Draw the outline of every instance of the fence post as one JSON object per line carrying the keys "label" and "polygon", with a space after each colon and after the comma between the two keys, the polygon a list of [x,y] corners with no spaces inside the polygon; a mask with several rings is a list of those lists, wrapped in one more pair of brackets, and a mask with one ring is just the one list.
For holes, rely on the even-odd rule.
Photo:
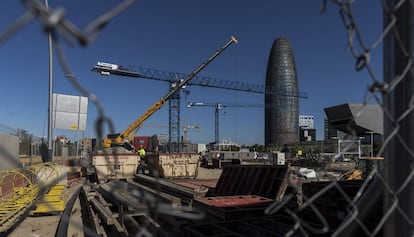
{"label": "fence post", "polygon": [[[384,236],[412,236],[413,232],[412,226],[406,220],[414,221],[414,211],[413,199],[414,187],[414,180],[407,180],[413,168],[414,159],[412,151],[414,147],[414,116],[413,111],[410,111],[410,102],[414,93],[413,65],[409,65],[413,57],[412,55],[413,43],[411,38],[414,33],[413,24],[413,7],[408,0],[394,12],[392,9],[399,4],[400,0],[388,0],[383,3],[389,5],[384,7],[384,31],[392,22],[392,17],[396,16],[396,23],[391,31],[389,31],[384,39],[383,66],[384,84],[391,85],[398,77],[402,76],[402,80],[398,83],[396,87],[384,94],[383,98],[384,102],[384,156],[385,160],[384,175],[387,184],[391,191],[386,189],[384,193],[384,215],[389,211],[393,212],[387,219],[384,226]],[[404,71],[408,66],[411,71],[404,75]],[[409,181],[407,185],[399,191],[405,181]],[[408,111],[409,113],[404,117],[401,116]],[[392,205],[396,203],[400,210]],[[397,131],[396,135],[392,134]]]}

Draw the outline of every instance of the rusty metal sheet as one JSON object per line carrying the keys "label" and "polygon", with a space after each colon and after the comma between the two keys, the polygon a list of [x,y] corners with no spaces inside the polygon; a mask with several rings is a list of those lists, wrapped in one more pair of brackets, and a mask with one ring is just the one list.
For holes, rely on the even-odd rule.
{"label": "rusty metal sheet", "polygon": [[197,175],[198,163],[200,155],[196,153],[155,153],[146,155],[148,169],[156,170],[159,172],[159,176],[163,178],[193,178]]}
{"label": "rusty metal sheet", "polygon": [[259,217],[264,215],[264,211],[274,200],[253,195],[244,195],[240,196],[231,196],[213,197],[195,198],[193,202],[193,206],[200,209],[205,211],[208,216],[208,219],[213,220],[233,220],[250,218]]}
{"label": "rusty metal sheet", "polygon": [[232,196],[210,197],[198,198],[194,201],[197,201],[205,204],[210,206],[219,207],[234,207],[247,206],[261,204],[268,204],[274,201],[272,199],[264,198],[259,196],[251,195],[240,195],[238,196]]}
{"label": "rusty metal sheet", "polygon": [[211,179],[207,180],[181,180],[171,181],[173,182],[179,185],[180,185],[194,189],[199,189],[202,187],[215,188],[217,183],[218,179]]}
{"label": "rusty metal sheet", "polygon": [[247,195],[255,195],[267,198],[279,200],[282,198],[288,182],[287,177],[289,168],[285,166],[255,165],[231,165],[224,167],[221,175],[212,196],[224,196]]}

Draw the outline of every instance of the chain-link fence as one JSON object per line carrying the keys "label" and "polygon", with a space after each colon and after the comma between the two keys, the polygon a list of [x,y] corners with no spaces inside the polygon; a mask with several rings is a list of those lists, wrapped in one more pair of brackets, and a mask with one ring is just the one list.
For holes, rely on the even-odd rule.
{"label": "chain-link fence", "polygon": [[[414,169],[413,170],[414,148],[411,128],[414,120],[412,113],[413,105],[412,97],[414,93],[412,63],[412,33],[413,2],[406,0],[385,0],[371,4],[381,4],[383,11],[383,31],[374,42],[365,42],[353,11],[354,1],[331,1],[323,0],[322,5],[322,13],[326,10],[328,3],[337,6],[346,31],[348,48],[355,59],[355,67],[348,70],[367,71],[373,83],[367,88],[364,104],[377,103],[382,108],[384,119],[384,137],[381,148],[372,156],[384,158],[384,164],[374,167],[367,177],[358,183],[350,183],[328,173],[325,177],[327,181],[311,186],[305,182],[294,192],[285,194],[283,199],[267,207],[265,213],[269,215],[282,212],[289,220],[289,225],[281,219],[268,220],[268,225],[278,225],[285,224],[284,231],[280,235],[291,236],[413,236],[414,211],[411,206]],[[98,144],[102,141],[104,126],[108,127],[109,133],[114,134],[114,127],[110,117],[106,116],[104,109],[95,95],[84,88],[72,72],[61,44],[69,42],[83,46],[87,46],[92,43],[106,24],[135,1],[126,0],[87,26],[84,30],[80,30],[66,19],[62,9],[49,9],[38,1],[24,0],[23,4],[28,11],[0,35],[0,46],[31,21],[36,19],[43,23],[46,33],[50,33],[55,51],[66,78],[70,81],[80,94],[89,98],[98,111],[95,127]],[[199,213],[190,211],[185,208],[171,209],[171,206],[165,206],[152,195],[133,191],[129,193],[140,202],[137,207],[144,203],[150,216],[156,220],[159,214],[170,214],[171,216],[196,220],[203,216]],[[384,62],[383,75],[376,75],[371,67],[371,54],[383,44]],[[142,225],[137,236],[151,236],[156,234],[152,232],[149,225]],[[129,189],[120,185],[109,190],[115,195]],[[80,226],[88,236],[99,235],[93,231]],[[300,199],[300,205],[296,206],[287,205],[292,199]],[[356,131],[350,137],[357,136]],[[291,178],[290,183],[297,181]],[[346,147],[341,150],[346,153]]]}
{"label": "chain-link fence", "polygon": [[[88,46],[98,35],[104,26],[111,20],[135,2],[134,0],[128,0],[122,1],[112,9],[98,18],[83,29],[79,29],[65,18],[65,11],[61,8],[53,9],[44,4],[39,1],[23,0],[22,5],[26,8],[26,12],[4,31],[0,35],[0,46],[10,39],[32,21],[36,20],[41,22],[46,33],[49,34],[53,47],[65,76],[68,80],[79,93],[88,97],[91,102],[95,105],[98,112],[98,117],[96,120],[96,131],[97,139],[101,141],[104,128],[107,124],[110,133],[115,133],[111,119],[106,116],[102,106],[96,96],[88,91],[81,85],[76,77],[73,73],[66,58],[62,44],[78,45],[84,47]],[[17,215],[29,215],[27,208],[32,208],[34,199],[32,194],[36,193],[39,200],[50,190],[51,186],[58,183],[64,176],[56,178],[46,184],[43,182],[51,175],[35,171],[33,176],[26,176],[23,168],[23,171],[16,170],[12,172],[8,171],[0,172],[0,176],[3,183],[8,183],[7,187],[3,186],[0,191],[1,193],[1,205],[2,212],[0,220],[1,224],[1,235],[6,234],[10,234],[10,229],[14,228],[12,222],[16,222]],[[20,161],[7,151],[1,151],[2,156],[9,160],[14,167],[21,167]],[[67,229],[70,212],[64,212],[59,229],[66,229],[63,226]],[[21,192],[12,194],[10,198],[4,199],[11,189],[15,191],[18,189],[22,190]],[[97,236],[98,234],[86,228],[84,231],[88,236]],[[22,185],[25,179],[30,180],[29,184]],[[75,225],[80,230],[83,228],[80,223]],[[9,128],[2,128],[5,132],[10,133]],[[58,233],[66,235],[66,233],[59,231]],[[45,164],[45,169],[51,165]],[[49,153],[46,157],[52,157]],[[66,170],[64,173],[66,178]],[[52,211],[54,207],[50,207]]]}
{"label": "chain-link fence", "polygon": [[[48,152],[47,143],[47,139],[37,137],[27,131],[23,129],[19,129],[9,127],[9,126],[0,124],[0,135],[6,136],[2,139],[8,140],[6,137],[11,136],[15,138],[15,142],[18,146],[18,150],[15,155],[22,157],[35,157],[39,160],[44,159],[49,156],[43,154],[43,152]],[[53,155],[54,159],[64,159],[79,158],[80,153],[90,151],[89,145],[88,147],[83,146],[83,141],[76,141],[72,142],[65,136],[56,136],[52,143],[54,148],[53,151]]]}
{"label": "chain-link fence", "polygon": [[[375,156],[384,158],[384,166],[376,166],[367,177],[357,191],[351,192],[347,184],[342,181],[332,182],[321,187],[317,192],[308,190],[303,186],[303,192],[307,191],[313,195],[309,196],[303,195],[303,204],[293,212],[288,211],[296,221],[296,229],[308,234],[315,233],[328,233],[333,236],[411,236],[413,232],[413,214],[411,206],[412,194],[411,187],[412,183],[413,147],[410,128],[413,120],[412,113],[412,53],[411,44],[412,30],[411,25],[413,5],[413,1],[383,1],[376,4],[381,4],[383,11],[383,32],[372,42],[366,42],[356,19],[353,8],[356,1],[330,1],[339,8],[339,14],[347,34],[347,46],[355,60],[355,70],[360,71],[366,70],[373,81],[367,90],[364,104],[376,103],[380,105],[384,118],[384,139],[381,147]],[[383,75],[376,75],[371,65],[371,54],[383,44]],[[318,224],[317,228],[311,225],[305,212],[308,208],[312,214],[313,220]],[[327,209],[336,207],[336,214],[327,219]],[[328,205],[332,200],[323,199],[329,197],[337,197],[336,205]],[[329,1],[323,1],[322,11],[326,10]],[[363,106],[359,112],[365,111]],[[335,218],[338,222],[332,223]],[[353,135],[357,136],[355,130]]]}

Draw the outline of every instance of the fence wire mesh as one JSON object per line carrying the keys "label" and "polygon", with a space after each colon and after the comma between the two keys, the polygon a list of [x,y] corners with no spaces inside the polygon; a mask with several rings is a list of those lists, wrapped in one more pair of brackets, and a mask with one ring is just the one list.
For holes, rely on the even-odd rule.
{"label": "fence wire mesh", "polygon": [[[374,157],[384,157],[384,167],[375,167],[366,178],[355,186],[337,176],[325,173],[326,182],[320,182],[319,186],[308,187],[305,183],[292,194],[286,193],[283,199],[268,206],[264,212],[270,216],[282,212],[291,220],[279,235],[288,236],[408,236],[413,234],[413,221],[414,212],[411,206],[414,169],[413,170],[414,147],[411,129],[414,125],[413,108],[413,79],[411,39],[413,31],[411,27],[413,7],[413,2],[406,0],[383,0],[375,4],[381,4],[383,11],[383,32],[372,42],[365,42],[354,13],[353,8],[355,1],[331,1],[323,0],[322,5],[322,13],[326,11],[328,3],[334,5],[339,9],[339,16],[347,33],[347,45],[351,55],[355,60],[355,68],[349,70],[367,71],[372,81],[367,89],[364,104],[377,103],[381,108],[384,118],[384,138],[380,147]],[[100,145],[107,125],[109,133],[115,133],[112,119],[107,116],[98,98],[84,88],[73,73],[62,46],[63,43],[74,45],[87,46],[93,42],[105,25],[135,1],[127,0],[121,2],[109,12],[98,18],[81,31],[65,18],[63,9],[50,9],[39,1],[22,0],[27,11],[0,35],[0,45],[10,39],[33,19],[42,23],[46,32],[51,34],[55,52],[66,77],[82,96],[87,96],[97,109],[98,115],[95,124],[95,134]],[[123,204],[144,212],[155,220],[161,214],[169,214],[176,217],[198,220],[202,218],[202,213],[182,207],[180,210],[164,204],[152,195],[146,192],[131,191],[127,186],[121,184],[109,187],[110,193]],[[371,55],[382,43],[384,47],[384,75],[375,75],[371,65]],[[167,233],[155,233],[148,224],[140,225],[136,236],[146,236],[167,235]],[[77,225],[88,236],[100,235],[88,227]],[[125,192],[130,194],[133,199],[125,202],[120,195]],[[343,154],[354,148],[350,145],[342,149]],[[288,181],[293,184],[298,180],[291,177]],[[352,138],[358,135],[355,130],[348,138]],[[293,200],[301,205],[288,205]],[[69,222],[69,218],[64,217],[62,222]],[[13,157],[6,153],[10,160],[14,161]],[[271,222],[276,226],[282,222]],[[7,175],[2,173],[3,181]],[[340,152],[334,159],[341,157]],[[5,126],[2,130],[11,130]],[[359,112],[364,112],[364,105]]]}

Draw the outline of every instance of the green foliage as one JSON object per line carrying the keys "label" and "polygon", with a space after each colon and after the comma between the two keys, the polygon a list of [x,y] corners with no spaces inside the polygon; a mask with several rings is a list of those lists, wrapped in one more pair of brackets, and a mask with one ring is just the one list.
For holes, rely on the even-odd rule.
{"label": "green foliage", "polygon": [[20,129],[18,129],[17,132],[16,136],[19,138],[20,143],[19,150],[19,154],[22,155],[31,155],[31,146],[33,135],[29,134],[26,130]]}

